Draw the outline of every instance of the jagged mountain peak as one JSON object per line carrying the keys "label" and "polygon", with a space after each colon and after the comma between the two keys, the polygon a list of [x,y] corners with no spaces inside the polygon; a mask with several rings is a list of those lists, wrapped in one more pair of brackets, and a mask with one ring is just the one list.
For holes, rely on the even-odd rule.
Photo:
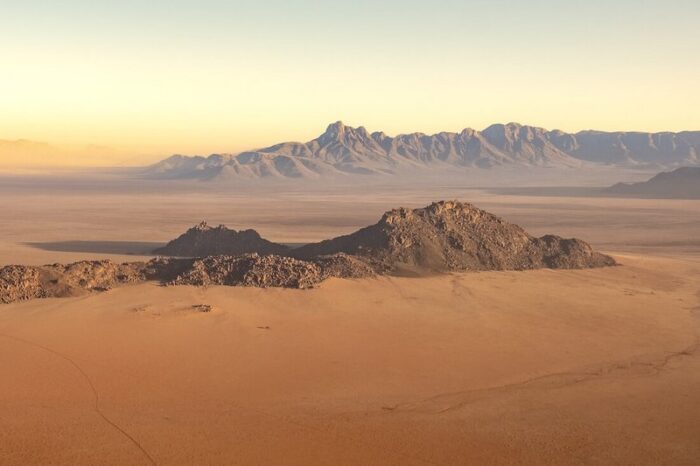
{"label": "jagged mountain peak", "polygon": [[371,134],[362,126],[356,127],[347,126],[341,121],[337,121],[337,122],[329,124],[325,132],[316,139],[321,143],[338,142],[342,142],[354,139],[369,139]]}
{"label": "jagged mountain peak", "polygon": [[662,133],[609,132],[587,131],[572,133],[525,125],[515,122],[491,125],[481,131],[467,128],[459,132],[440,132],[435,134],[413,133],[390,136],[382,132],[369,133],[363,126],[352,127],[338,121],[329,125],[323,134],[307,143],[287,142],[235,155],[213,154],[208,157],[173,156],[146,169],[146,175],[162,178],[226,179],[235,178],[312,178],[375,174],[392,175],[425,169],[450,170],[451,176],[460,170],[481,169],[504,166],[576,168],[586,165],[604,164],[613,166],[675,168],[684,165],[700,165],[700,132]]}
{"label": "jagged mountain peak", "polygon": [[341,134],[345,131],[346,127],[346,125],[341,121],[339,120],[335,122],[328,125],[326,130],[323,135],[336,136],[337,136]]}

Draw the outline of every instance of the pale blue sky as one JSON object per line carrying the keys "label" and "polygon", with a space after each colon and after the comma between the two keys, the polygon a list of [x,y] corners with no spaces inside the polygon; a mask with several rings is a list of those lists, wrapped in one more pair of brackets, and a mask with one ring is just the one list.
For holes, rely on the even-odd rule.
{"label": "pale blue sky", "polygon": [[329,121],[336,120],[389,132],[457,130],[467,126],[479,129],[493,122],[513,121],[574,131],[584,128],[658,130],[700,129],[698,81],[700,74],[700,2],[687,0],[653,1],[451,1],[226,1],[0,1],[0,55],[4,58],[0,79],[0,138],[26,138],[69,143],[92,143],[140,146],[169,151],[237,150],[285,139],[303,139],[317,134]]}

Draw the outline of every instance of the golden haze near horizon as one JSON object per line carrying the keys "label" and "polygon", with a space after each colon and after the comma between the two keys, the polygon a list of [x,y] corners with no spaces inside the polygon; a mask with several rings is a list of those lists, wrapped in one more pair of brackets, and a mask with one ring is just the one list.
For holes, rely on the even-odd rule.
{"label": "golden haze near horizon", "polygon": [[272,1],[256,6],[248,2],[154,3],[149,5],[72,2],[39,8],[31,2],[11,2],[0,20],[0,50],[9,70],[0,75],[0,140],[42,143],[23,148],[25,152],[2,151],[1,165],[21,165],[28,154],[54,154],[36,163],[78,165],[139,165],[174,153],[201,154],[242,151],[285,141],[307,141],[319,135],[328,123],[341,119],[347,124],[389,133],[459,131],[466,127],[481,129],[493,123],[519,123],[572,132],[586,129],[655,131],[700,129],[700,94],[694,91],[700,62],[693,60],[700,38],[692,23],[699,10],[694,2],[591,2],[575,6],[546,1],[528,6],[446,1],[429,7],[413,1],[387,1],[383,5]]}

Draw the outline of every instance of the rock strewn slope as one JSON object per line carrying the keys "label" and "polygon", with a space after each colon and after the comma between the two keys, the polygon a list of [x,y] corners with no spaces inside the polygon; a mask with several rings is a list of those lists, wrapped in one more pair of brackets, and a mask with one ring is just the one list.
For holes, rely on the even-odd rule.
{"label": "rock strewn slope", "polygon": [[240,256],[213,256],[193,260],[185,265],[181,260],[163,260],[155,267],[158,271],[155,275],[163,278],[167,277],[166,284],[203,286],[216,285],[265,287],[310,288],[330,277],[349,278],[359,278],[372,276],[375,272],[364,262],[343,254],[327,257],[323,257],[310,261],[272,255],[262,256],[253,253]]}
{"label": "rock strewn slope", "polygon": [[0,268],[0,302],[7,303],[37,298],[74,296],[92,291],[103,291],[122,284],[139,282],[145,279],[143,272],[143,263],[116,264],[108,260],[101,261],[82,261],[66,265],[56,264],[35,267],[31,266],[7,266]]}
{"label": "rock strewn slope", "polygon": [[361,278],[373,276],[375,271],[362,260],[343,254],[319,257],[309,261],[274,255],[245,254],[238,256],[210,256],[198,259],[157,258],[145,263],[140,262],[121,264],[115,264],[109,261],[84,261],[66,265],[56,264],[36,267],[16,265],[0,267],[0,304],[41,298],[77,296],[95,291],[105,291],[118,285],[148,281],[157,281],[167,285],[185,285],[204,286],[217,285],[265,287],[310,288],[331,277],[346,278]]}
{"label": "rock strewn slope", "polygon": [[19,266],[6,266],[0,269],[0,303],[7,303],[37,298],[46,297],[42,291],[39,269],[35,267]]}

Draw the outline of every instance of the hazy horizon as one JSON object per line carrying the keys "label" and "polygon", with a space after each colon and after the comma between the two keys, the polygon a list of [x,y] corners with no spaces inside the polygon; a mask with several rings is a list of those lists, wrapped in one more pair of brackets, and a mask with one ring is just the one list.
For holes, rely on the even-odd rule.
{"label": "hazy horizon", "polygon": [[[325,3],[306,1],[167,2],[105,4],[73,0],[57,5],[10,1],[0,19],[0,50],[11,67],[0,76],[1,96],[0,139],[45,142],[58,147],[98,146],[105,149],[86,159],[93,164],[136,164],[173,153],[199,154],[238,152],[283,141],[307,141],[317,136],[329,122],[341,119],[350,126],[361,126],[390,133],[456,131],[515,121],[529,125],[574,132],[585,129],[612,131],[678,131],[700,129],[700,95],[693,92],[700,65],[695,59],[700,33],[693,23],[700,10],[698,3],[684,0],[667,2],[597,1],[570,6],[547,0],[528,3],[443,0],[429,5],[413,1]],[[61,157],[71,165],[86,165],[85,156],[66,154]]]}
{"label": "hazy horizon", "polygon": [[[300,138],[281,141],[270,141],[264,145],[232,151],[228,150],[215,150],[200,152],[190,152],[177,149],[167,150],[151,150],[147,147],[129,149],[125,146],[109,146],[92,144],[78,145],[58,145],[43,141],[0,139],[0,169],[64,168],[117,167],[141,167],[161,161],[174,155],[197,156],[205,157],[216,154],[236,154],[248,151],[254,151],[285,143],[305,143],[323,135],[325,130],[319,129],[316,134],[305,139]],[[442,130],[431,133],[417,131],[388,134],[378,128],[366,128],[370,133],[381,132],[390,137],[396,137],[409,134],[423,134],[434,136],[447,132],[457,134],[465,130],[474,130],[481,132],[494,125],[518,125],[543,129],[547,131],[562,131],[559,127],[545,128],[511,121],[509,122],[496,122],[484,128],[475,128],[467,126],[454,130]],[[339,120],[328,124],[324,128],[340,123],[353,129],[364,128],[364,125],[351,125]],[[590,131],[602,131],[596,128],[585,128],[568,134],[574,134]],[[625,133],[643,133],[639,131],[630,130],[628,131],[609,131]],[[687,129],[678,132],[698,132],[695,130]],[[660,131],[651,134],[676,133]]]}

